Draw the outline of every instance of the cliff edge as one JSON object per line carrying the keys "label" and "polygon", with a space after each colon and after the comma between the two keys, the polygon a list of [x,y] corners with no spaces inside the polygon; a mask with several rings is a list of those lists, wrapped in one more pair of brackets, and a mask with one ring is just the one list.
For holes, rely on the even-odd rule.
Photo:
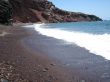
{"label": "cliff edge", "polygon": [[[33,22],[31,23],[41,22],[46,22],[46,23],[50,22],[54,23],[61,22],[71,22],[86,21],[101,21],[102,19],[94,15],[90,15],[82,13],[71,12],[63,10],[60,9],[56,7],[53,3],[46,0],[2,0],[0,1],[0,22],[3,23],[1,22],[4,18],[7,18],[7,19],[5,20],[13,19],[13,22],[22,23],[26,23]],[[2,14],[4,14],[4,15],[4,16],[1,15]],[[7,17],[8,14],[9,15],[8,18]],[[2,4],[5,3],[5,5]],[[8,13],[7,14],[6,16],[5,14]],[[1,12],[4,11],[6,12]]]}

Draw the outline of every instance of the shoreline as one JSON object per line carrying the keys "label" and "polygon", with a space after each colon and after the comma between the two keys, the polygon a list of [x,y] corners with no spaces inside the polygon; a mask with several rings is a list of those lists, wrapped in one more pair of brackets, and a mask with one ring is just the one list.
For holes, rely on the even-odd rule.
{"label": "shoreline", "polygon": [[[110,80],[109,75],[110,75],[109,71],[110,65],[110,61],[106,61],[103,57],[92,54],[88,51],[84,49],[74,45],[64,44],[60,41],[53,38],[51,38],[38,34],[34,29],[28,28],[19,28],[22,26],[16,25],[12,27],[5,29],[5,31],[10,34],[8,34],[4,36],[0,36],[0,68],[0,74],[2,74],[3,76],[0,75],[0,80],[6,79],[4,80],[19,82],[17,81],[26,82],[96,82],[100,81],[101,82],[105,82]],[[2,72],[4,67],[6,67],[3,73],[3,75]],[[12,75],[7,76],[9,72]],[[9,68],[10,68],[9,71],[5,71]]]}
{"label": "shoreline", "polygon": [[[14,28],[9,28],[4,31],[6,31],[11,34],[9,34],[4,36],[0,36],[0,66],[0,81],[12,81],[19,82],[17,81],[28,82],[59,82],[66,82],[70,79],[65,78],[66,76],[64,75],[66,75],[63,71],[63,69],[59,68],[55,63],[54,65],[54,61],[50,61],[49,58],[45,57],[42,56],[42,53],[36,52],[38,53],[32,53],[34,52],[30,51],[23,46],[21,40],[26,37],[34,35],[33,34],[30,30],[23,28],[19,28],[19,26],[15,26]],[[8,66],[13,68],[14,69],[9,69],[9,71],[5,71],[8,70]],[[7,70],[2,70],[4,67]],[[11,74],[8,76],[6,75]],[[4,71],[3,73],[1,72]],[[2,66],[3,68],[1,68]]]}
{"label": "shoreline", "polygon": [[25,39],[24,43],[25,43],[30,50],[35,51],[39,51],[45,54],[46,56],[54,59],[58,61],[56,62],[59,63],[61,67],[63,67],[69,74],[70,75],[66,74],[70,77],[71,77],[73,82],[76,82],[78,80],[80,82],[80,81],[84,81],[91,82],[91,81],[96,82],[101,81],[99,82],[108,81],[110,80],[109,77],[110,79],[110,73],[108,72],[110,67],[110,61],[105,59],[105,58],[99,55],[93,54],[91,53],[87,50],[86,49],[73,44],[72,45],[70,44],[64,44],[66,43],[62,40],[60,40],[37,33],[37,31],[36,30],[36,35],[35,35],[31,37],[31,36],[27,38],[28,40]]}

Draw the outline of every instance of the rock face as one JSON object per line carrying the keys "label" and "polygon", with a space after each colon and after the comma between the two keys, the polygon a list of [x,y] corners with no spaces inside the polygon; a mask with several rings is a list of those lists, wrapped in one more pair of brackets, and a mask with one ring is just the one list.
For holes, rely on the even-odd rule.
{"label": "rock face", "polygon": [[10,20],[12,17],[11,18],[12,14],[11,7],[8,1],[9,0],[0,0],[0,23],[6,24],[10,22]]}
{"label": "rock face", "polygon": [[[9,0],[10,7],[9,6],[9,5],[5,8],[4,7],[4,11],[6,9],[7,10],[6,8],[9,8],[10,9],[11,6],[13,14],[12,15],[13,22],[19,22],[26,23],[33,22],[31,23],[38,22],[70,22],[85,21],[99,21],[103,20],[98,17],[94,15],[90,15],[82,13],[78,13],[66,11],[60,9],[56,7],[55,6],[53,3],[46,0]],[[0,16],[2,12],[0,10]],[[2,13],[7,13],[5,12],[4,12]],[[1,20],[1,15],[0,18]],[[1,0],[0,3],[1,4]],[[6,3],[6,0],[5,1]],[[0,7],[1,9],[1,6]]]}

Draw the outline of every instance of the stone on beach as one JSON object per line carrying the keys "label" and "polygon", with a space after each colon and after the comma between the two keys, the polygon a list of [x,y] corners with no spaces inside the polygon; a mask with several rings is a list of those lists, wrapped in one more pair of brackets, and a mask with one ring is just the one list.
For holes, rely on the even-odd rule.
{"label": "stone on beach", "polygon": [[49,69],[50,68],[45,68],[44,67],[43,72],[47,72]]}

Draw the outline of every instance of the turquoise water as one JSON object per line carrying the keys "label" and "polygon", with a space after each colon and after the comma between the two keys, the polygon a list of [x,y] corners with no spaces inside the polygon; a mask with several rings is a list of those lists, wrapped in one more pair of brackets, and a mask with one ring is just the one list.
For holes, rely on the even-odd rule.
{"label": "turquoise water", "polygon": [[88,50],[89,50],[90,53],[94,53],[94,54],[102,56],[107,59],[110,60],[110,21],[101,21],[99,22],[79,22],[75,23],[77,22],[71,23],[62,23],[46,24],[34,24],[33,26],[37,32],[38,32],[43,35],[47,36],[51,38],[54,38],[60,40],[64,40],[67,44],[67,42],[71,44],[71,45],[75,44],[80,47],[82,47]]}
{"label": "turquoise water", "polygon": [[98,21],[96,22],[79,22],[65,23],[57,23],[53,24],[55,23],[51,24],[47,24],[45,25],[49,28],[56,28],[64,30],[73,31],[82,32],[96,34],[106,34],[104,33],[110,34],[110,21]]}

